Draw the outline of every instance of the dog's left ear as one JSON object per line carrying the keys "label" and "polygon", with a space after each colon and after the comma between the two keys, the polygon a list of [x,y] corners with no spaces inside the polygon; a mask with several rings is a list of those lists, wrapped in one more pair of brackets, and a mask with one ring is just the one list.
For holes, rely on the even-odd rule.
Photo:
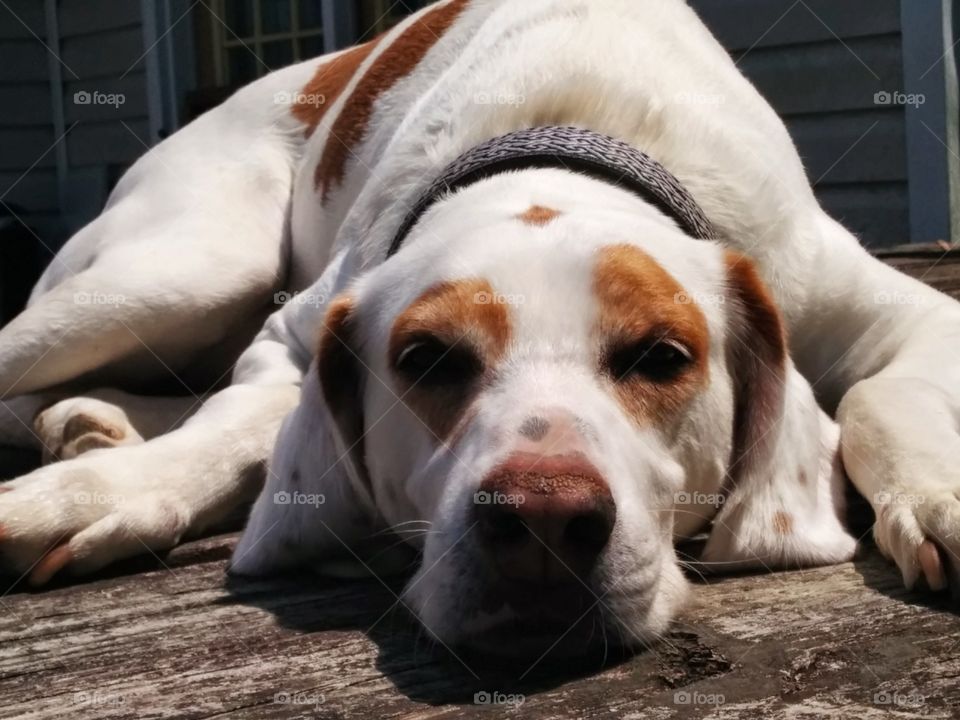
{"label": "dog's left ear", "polygon": [[[304,566],[332,575],[353,576],[391,571],[393,556],[375,551],[380,524],[365,464],[363,402],[365,375],[360,355],[359,338],[354,300],[347,295],[334,300],[327,309],[316,358],[304,379],[299,406],[283,423],[268,470],[266,486],[255,504],[246,529],[234,553],[230,572],[243,575],[262,575]],[[376,554],[378,560],[373,564],[368,559]]]}
{"label": "dog's left ear", "polygon": [[843,475],[838,450],[839,428],[818,406],[811,388],[790,361],[784,322],[778,309],[752,262],[742,255],[726,253],[727,291],[725,295],[728,314],[727,359],[735,396],[733,447],[720,508],[703,553],[702,561],[721,563],[720,569],[790,567],[836,563],[852,558],[856,543],[840,523],[843,510]]}

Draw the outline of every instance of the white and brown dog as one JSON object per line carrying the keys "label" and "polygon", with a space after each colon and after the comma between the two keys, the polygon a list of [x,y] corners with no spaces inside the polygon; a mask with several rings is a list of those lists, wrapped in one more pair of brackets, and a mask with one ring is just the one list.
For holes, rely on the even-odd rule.
{"label": "white and brown dog", "polygon": [[[448,0],[427,8],[373,42],[269,74],[149,152],[122,179],[103,214],[71,240],[49,266],[26,311],[0,332],[0,440],[42,446],[51,464],[6,484],[0,498],[0,546],[5,564],[41,584],[61,570],[84,573],[135,553],[165,549],[227,515],[264,486],[232,560],[235,573],[262,574],[305,565],[343,571],[343,560],[373,566],[368,547],[389,529],[423,554],[402,599],[442,642],[535,651],[566,637],[586,642],[599,624],[636,643],[665,630],[687,589],[672,542],[709,530],[702,561],[737,568],[800,566],[848,561],[857,545],[841,522],[844,468],[877,513],[876,538],[911,586],[922,576],[933,590],[960,583],[960,475],[953,456],[960,407],[960,304],[874,260],[818,206],[785,127],[682,0]],[[215,377],[236,359],[231,386],[205,399],[140,397],[121,391],[169,374]]]}

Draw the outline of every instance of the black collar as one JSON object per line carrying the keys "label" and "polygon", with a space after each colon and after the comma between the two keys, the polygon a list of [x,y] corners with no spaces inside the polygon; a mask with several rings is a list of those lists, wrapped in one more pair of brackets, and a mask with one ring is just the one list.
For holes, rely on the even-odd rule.
{"label": "black collar", "polygon": [[605,135],[576,127],[544,126],[516,131],[487,141],[467,151],[446,167],[407,215],[389,246],[388,257],[396,253],[414,226],[428,209],[443,195],[503,172],[535,168],[559,168],[577,172],[631,191],[673,219],[684,232],[698,240],[716,237],[712,227],[702,210],[683,185],[661,165],[644,153],[621,141]]}

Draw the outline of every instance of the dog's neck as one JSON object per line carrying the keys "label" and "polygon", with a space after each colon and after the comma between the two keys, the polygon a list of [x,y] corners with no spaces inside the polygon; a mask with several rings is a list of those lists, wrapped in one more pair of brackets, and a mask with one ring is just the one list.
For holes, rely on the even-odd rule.
{"label": "dog's neck", "polygon": [[682,231],[694,238],[705,239],[715,236],[709,220],[683,185],[661,165],[644,153],[623,142],[602,134],[575,127],[543,126],[516,131],[487,141],[468,150],[442,170],[405,217],[388,247],[387,257],[396,253],[421,217],[444,196],[477,182],[505,172],[529,169],[555,168],[571,171],[632,192],[673,220]]}

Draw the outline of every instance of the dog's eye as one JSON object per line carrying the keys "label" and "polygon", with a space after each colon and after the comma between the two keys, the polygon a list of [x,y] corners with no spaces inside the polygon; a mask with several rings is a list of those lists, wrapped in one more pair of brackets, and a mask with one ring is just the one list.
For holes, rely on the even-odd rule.
{"label": "dog's eye", "polygon": [[637,376],[656,382],[664,382],[679,376],[693,361],[693,356],[687,348],[677,341],[665,339],[648,339],[614,348],[607,358],[608,369],[615,381],[624,381]]}
{"label": "dog's eye", "polygon": [[434,386],[456,385],[468,382],[478,375],[482,369],[481,362],[468,347],[460,345],[449,345],[433,337],[416,340],[407,345],[396,358],[395,369],[410,382],[421,385]]}

